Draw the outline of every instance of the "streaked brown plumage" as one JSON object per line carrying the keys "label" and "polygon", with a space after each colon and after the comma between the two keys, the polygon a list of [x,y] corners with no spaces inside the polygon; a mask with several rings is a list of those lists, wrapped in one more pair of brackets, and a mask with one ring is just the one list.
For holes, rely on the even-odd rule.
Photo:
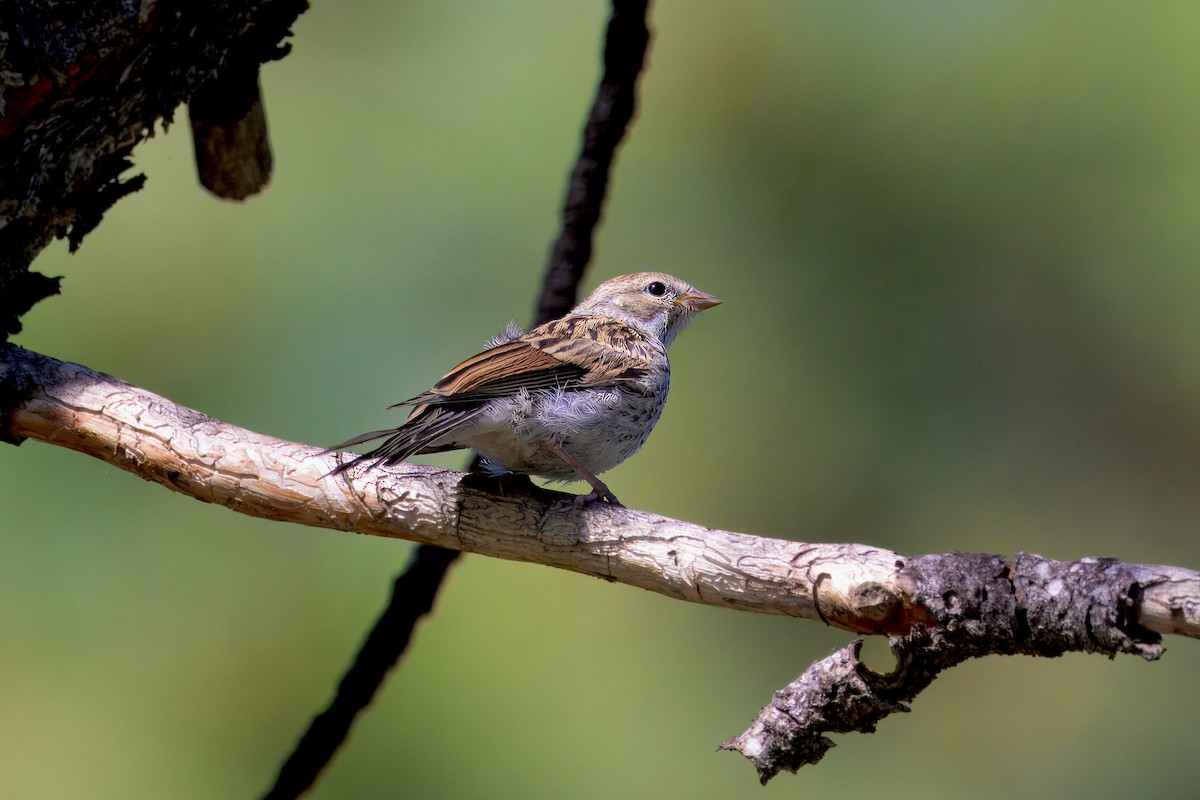
{"label": "streaked brown plumage", "polygon": [[596,476],[620,463],[641,448],[661,414],[669,386],[668,346],[693,315],[721,301],[665,273],[638,273],[605,281],[569,314],[522,334],[510,333],[479,354],[459,364],[430,389],[399,404],[415,406],[402,427],[361,434],[331,449],[339,450],[388,435],[382,446],[336,467],[336,474],[363,463],[394,464],[418,454],[472,447],[483,454],[493,472],[519,472],[558,480],[583,479],[594,489],[583,501],[601,497],[614,504],[618,500]]}

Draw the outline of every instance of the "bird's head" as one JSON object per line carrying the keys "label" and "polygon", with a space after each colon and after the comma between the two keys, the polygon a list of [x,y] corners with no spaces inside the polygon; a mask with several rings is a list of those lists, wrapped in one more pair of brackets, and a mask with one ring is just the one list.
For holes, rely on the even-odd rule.
{"label": "bird's head", "polygon": [[665,346],[669,346],[675,337],[698,312],[722,303],[720,299],[697,289],[681,279],[660,272],[643,272],[612,278],[600,284],[572,313],[610,316],[627,322],[642,331],[659,339]]}

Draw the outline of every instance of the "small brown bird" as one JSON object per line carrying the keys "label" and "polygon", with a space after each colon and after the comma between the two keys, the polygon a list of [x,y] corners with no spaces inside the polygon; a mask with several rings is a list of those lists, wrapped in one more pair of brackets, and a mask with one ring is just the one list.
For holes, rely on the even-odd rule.
{"label": "small brown bird", "polygon": [[403,426],[362,434],[330,449],[336,451],[388,435],[382,446],[338,466],[331,474],[340,473],[362,463],[395,464],[414,455],[466,448],[478,450],[492,474],[515,472],[564,481],[579,478],[589,483],[593,491],[579,498],[581,504],[600,498],[619,506],[617,498],[597,476],[623,462],[642,447],[662,413],[669,387],[670,368],[667,352],[669,345],[695,314],[722,301],[664,273],[648,272],[608,279],[567,315],[522,334],[515,327],[490,342],[488,348],[454,368],[430,389],[397,405],[415,405]]}

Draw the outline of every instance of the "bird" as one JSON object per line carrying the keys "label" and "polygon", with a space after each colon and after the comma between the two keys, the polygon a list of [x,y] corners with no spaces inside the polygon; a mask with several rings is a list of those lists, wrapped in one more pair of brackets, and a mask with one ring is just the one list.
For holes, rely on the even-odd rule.
{"label": "bird", "polygon": [[618,465],[642,448],[662,413],[670,384],[669,346],[696,314],[723,301],[663,272],[640,272],[606,280],[566,315],[523,332],[514,325],[487,343],[485,350],[459,364],[428,390],[390,407],[413,406],[403,425],[358,435],[325,451],[335,452],[387,436],[381,446],[338,465],[329,475],[342,473],[362,464],[393,465],[415,455],[470,448],[480,453],[485,471],[498,477],[508,473],[540,476],[555,481],[582,479],[593,491],[576,499],[579,507],[600,499],[618,507],[622,504],[598,476]]}

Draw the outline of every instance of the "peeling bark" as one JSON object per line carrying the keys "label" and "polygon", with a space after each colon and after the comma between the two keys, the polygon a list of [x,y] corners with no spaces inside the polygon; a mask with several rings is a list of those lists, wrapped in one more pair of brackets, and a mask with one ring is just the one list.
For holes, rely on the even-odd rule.
{"label": "peeling bark", "polygon": [[[747,731],[723,744],[722,748],[742,753],[755,767],[763,784],[780,772],[818,762],[834,744],[824,733],[871,732],[884,717],[909,710],[906,705],[944,671],[969,659],[991,655],[1058,656],[1068,652],[1138,655],[1151,662],[1162,656],[1161,633],[1172,632],[1195,638],[1200,635],[1196,622],[1200,574],[1174,567],[1124,564],[1111,559],[1086,558],[1073,562],[1055,561],[1020,552],[1013,563],[993,554],[951,553],[911,558],[899,574],[905,600],[928,616],[906,635],[889,638],[897,666],[890,674],[875,673],[859,659],[861,640],[810,666],[797,680],[777,692]],[[1173,607],[1172,618],[1192,618],[1190,625],[1160,629],[1152,608],[1163,601]]]}

